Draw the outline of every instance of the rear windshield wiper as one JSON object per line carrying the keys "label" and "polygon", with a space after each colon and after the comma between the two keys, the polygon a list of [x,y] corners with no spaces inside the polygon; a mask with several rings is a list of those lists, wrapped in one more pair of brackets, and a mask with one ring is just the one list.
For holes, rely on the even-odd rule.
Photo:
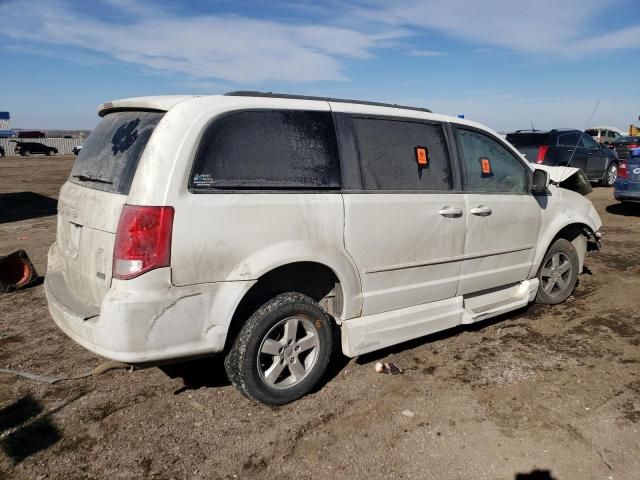
{"label": "rear windshield wiper", "polygon": [[109,184],[113,184],[113,182],[108,180],[97,178],[92,177],[84,175],[73,175],[73,178],[77,178],[79,180],[85,182],[83,181],[91,182]]}

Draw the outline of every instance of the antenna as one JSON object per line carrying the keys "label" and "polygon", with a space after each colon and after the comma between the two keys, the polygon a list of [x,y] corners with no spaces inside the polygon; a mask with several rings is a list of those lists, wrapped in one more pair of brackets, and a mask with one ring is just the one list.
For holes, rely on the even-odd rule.
{"label": "antenna", "polygon": [[576,145],[575,145],[568,162],[567,165],[568,168],[571,164],[572,159],[579,144],[580,144],[581,140],[585,133],[584,130],[589,127],[587,126],[590,124],[593,117],[599,105],[600,101],[598,100],[585,126],[582,131],[578,141]]}
{"label": "antenna", "polygon": [[531,123],[531,130],[534,131],[535,131],[534,124],[532,120],[530,121]]}

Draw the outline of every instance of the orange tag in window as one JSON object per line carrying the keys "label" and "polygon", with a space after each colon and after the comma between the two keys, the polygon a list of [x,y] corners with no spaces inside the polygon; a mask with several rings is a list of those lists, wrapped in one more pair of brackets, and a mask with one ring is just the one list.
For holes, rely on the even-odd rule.
{"label": "orange tag in window", "polygon": [[489,159],[485,157],[484,157],[480,159],[482,175],[486,176],[492,174],[491,165]]}
{"label": "orange tag in window", "polygon": [[418,165],[424,167],[428,166],[428,157],[427,148],[425,147],[417,147],[415,148],[416,154],[416,158]]}

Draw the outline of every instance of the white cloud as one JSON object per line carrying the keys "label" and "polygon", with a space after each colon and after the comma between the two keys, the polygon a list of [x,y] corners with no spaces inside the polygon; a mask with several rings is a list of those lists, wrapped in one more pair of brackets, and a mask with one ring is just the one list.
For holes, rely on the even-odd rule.
{"label": "white cloud", "polygon": [[[119,24],[92,17],[75,11],[71,4],[60,1],[43,2],[30,1],[28,6],[24,0],[7,5],[0,20],[0,31],[3,35],[32,42],[63,45],[101,53],[122,61],[141,65],[155,70],[185,74],[197,78],[210,78],[242,84],[269,81],[297,82],[331,80],[344,80],[343,61],[350,58],[365,59],[373,56],[373,50],[386,41],[404,35],[402,31],[390,27],[372,34],[342,27],[313,24],[289,24],[229,15],[186,17],[164,15],[143,3],[108,0],[108,4],[125,7],[127,14],[127,25]],[[23,14],[25,8],[31,12],[27,17]]]}
{"label": "white cloud", "polygon": [[[181,74],[188,79],[209,79],[223,84],[252,85],[264,82],[346,81],[345,64],[354,60],[367,61],[385,48],[412,57],[434,57],[447,54],[423,39],[435,31],[446,37],[470,41],[470,53],[489,55],[506,50],[555,57],[583,55],[622,48],[637,48],[640,43],[640,25],[615,30],[597,19],[599,12],[614,5],[615,0],[540,0],[533,2],[506,0],[401,0],[390,2],[379,0],[352,0],[342,4],[332,0],[328,5],[302,4],[296,10],[311,15],[316,20],[267,20],[238,15],[187,15],[183,13],[163,11],[163,7],[143,0],[100,0],[80,6],[67,0],[15,0],[3,3],[0,19],[0,37],[8,37],[12,43],[21,42],[21,48],[59,53],[60,58],[77,58],[85,63],[94,54],[100,61],[109,58],[138,65],[156,71]],[[90,12],[90,6],[101,8],[101,18]],[[110,20],[104,17],[103,10],[115,16]],[[279,5],[274,11],[282,12],[283,6]]]}
{"label": "white cloud", "polygon": [[353,10],[354,15],[376,23],[401,27],[410,27],[414,33],[436,31],[451,37],[527,53],[541,53],[555,56],[584,54],[602,50],[611,50],[623,48],[637,48],[640,43],[640,24],[612,33],[614,27],[598,21],[598,14],[615,5],[615,0],[539,0],[535,1],[493,0],[474,1],[464,0],[401,0],[389,3],[378,0],[368,0],[365,6],[359,6]]}
{"label": "white cloud", "polygon": [[439,51],[430,50],[410,49],[406,54],[406,55],[419,57],[431,57],[442,56],[446,53]]}

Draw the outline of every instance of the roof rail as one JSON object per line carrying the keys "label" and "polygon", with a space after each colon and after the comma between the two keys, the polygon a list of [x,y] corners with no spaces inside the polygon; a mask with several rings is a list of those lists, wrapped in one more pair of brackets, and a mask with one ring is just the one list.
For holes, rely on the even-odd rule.
{"label": "roof rail", "polygon": [[312,96],[284,94],[268,92],[250,91],[233,91],[223,94],[226,96],[257,97],[292,99],[309,100],[315,100],[333,102],[351,103],[363,105],[378,106],[396,108],[432,113],[432,111],[426,108],[414,107],[395,104],[347,99],[334,98],[330,97]]}

